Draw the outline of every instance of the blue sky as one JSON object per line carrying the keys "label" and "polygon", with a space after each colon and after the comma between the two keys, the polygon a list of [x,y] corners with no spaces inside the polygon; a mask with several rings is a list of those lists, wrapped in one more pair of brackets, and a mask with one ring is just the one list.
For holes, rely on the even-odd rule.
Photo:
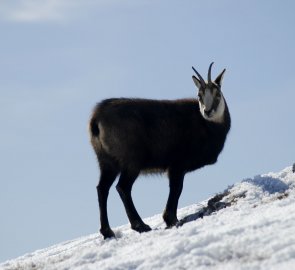
{"label": "blue sky", "polygon": [[[294,138],[295,134],[294,116],[295,84],[295,32],[294,1],[236,1],[232,0],[210,1],[159,1],[111,0],[94,1],[46,0],[40,1],[20,0],[15,1],[0,1],[0,117],[1,125],[0,140],[1,182],[0,197],[0,261],[15,257],[30,251],[98,231],[99,221],[96,188],[99,172],[95,157],[89,143],[87,128],[89,116],[95,103],[106,97],[137,97],[163,99],[173,99],[187,97],[196,97],[196,89],[191,79],[193,64],[203,76],[207,73],[210,62],[214,61],[213,74],[217,75],[223,68],[227,68],[222,88],[232,116],[232,128],[218,163],[187,175],[179,207],[198,202],[224,189],[229,185],[242,179],[261,173],[279,170],[295,162]],[[132,194],[141,217],[147,217],[163,211],[168,195],[168,183],[165,176],[139,177]],[[109,200],[109,216],[112,227],[123,224],[128,221],[118,194],[113,187]]]}

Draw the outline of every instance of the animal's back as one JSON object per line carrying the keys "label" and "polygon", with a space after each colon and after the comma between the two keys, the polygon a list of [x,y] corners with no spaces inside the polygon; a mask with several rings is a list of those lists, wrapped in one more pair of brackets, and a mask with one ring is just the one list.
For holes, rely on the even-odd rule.
{"label": "animal's back", "polygon": [[116,159],[122,166],[130,164],[146,169],[166,169],[172,165],[177,166],[192,154],[198,156],[198,148],[200,148],[200,138],[205,137],[204,130],[200,130],[199,126],[200,122],[204,120],[200,114],[198,101],[189,99],[173,101],[167,100],[125,99],[107,99],[98,104],[95,109],[90,124],[91,137],[99,139],[92,139],[92,144],[100,144],[100,149]]}

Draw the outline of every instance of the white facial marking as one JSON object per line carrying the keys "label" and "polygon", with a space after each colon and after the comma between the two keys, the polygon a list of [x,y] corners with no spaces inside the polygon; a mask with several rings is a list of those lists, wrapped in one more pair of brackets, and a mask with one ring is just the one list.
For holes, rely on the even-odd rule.
{"label": "white facial marking", "polygon": [[221,98],[216,110],[212,110],[212,111],[208,117],[206,113],[205,115],[205,110],[207,110],[211,108],[213,103],[213,97],[210,92],[211,91],[205,91],[204,100],[204,104],[199,101],[200,109],[202,115],[206,120],[217,123],[222,123],[224,119],[225,103],[225,102],[223,97],[221,93]]}

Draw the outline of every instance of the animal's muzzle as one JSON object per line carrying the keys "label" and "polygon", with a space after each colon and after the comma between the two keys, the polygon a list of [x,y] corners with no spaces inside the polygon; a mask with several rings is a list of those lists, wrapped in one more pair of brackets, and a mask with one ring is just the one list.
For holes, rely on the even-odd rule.
{"label": "animal's muzzle", "polygon": [[204,110],[204,114],[209,117],[213,111],[213,109],[209,109],[211,110]]}

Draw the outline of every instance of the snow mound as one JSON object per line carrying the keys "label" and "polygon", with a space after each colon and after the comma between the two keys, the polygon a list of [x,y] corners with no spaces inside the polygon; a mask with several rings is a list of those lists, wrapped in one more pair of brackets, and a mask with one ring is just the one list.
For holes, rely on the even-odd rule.
{"label": "snow mound", "polygon": [[144,220],[153,228],[151,232],[140,234],[131,230],[128,225],[118,227],[114,230],[118,239],[104,240],[99,234],[95,234],[57,245],[0,264],[0,269],[6,270],[41,269],[80,269],[199,269],[294,269],[295,261],[295,175],[289,167],[278,173],[271,173],[244,180],[228,188],[223,192],[204,202],[179,209],[178,215],[181,220],[178,227],[166,230],[160,214]]}

